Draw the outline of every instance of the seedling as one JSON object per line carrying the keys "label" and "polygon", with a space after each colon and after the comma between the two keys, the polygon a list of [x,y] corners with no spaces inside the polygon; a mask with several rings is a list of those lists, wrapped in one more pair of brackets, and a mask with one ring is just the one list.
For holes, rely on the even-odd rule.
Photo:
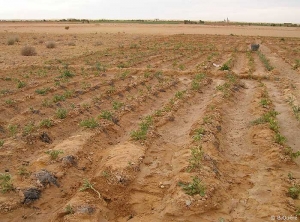
{"label": "seedling", "polygon": [[68,204],[65,209],[66,213],[69,214],[74,214],[75,212],[70,204]]}
{"label": "seedling", "polygon": [[0,140],[0,146],[1,148],[4,144],[4,140]]}
{"label": "seedling", "polygon": [[258,53],[260,59],[264,64],[267,70],[270,71],[274,69],[275,68],[271,66],[270,63],[270,62],[265,56],[262,52],[258,51],[257,53]]}
{"label": "seedling", "polygon": [[115,101],[113,101],[113,109],[116,110],[120,109],[123,105],[124,106],[125,105],[121,102]]}
{"label": "seedling", "polygon": [[88,128],[95,128],[99,126],[99,125],[94,118],[88,118],[90,119],[83,120],[80,122],[80,126]]}
{"label": "seedling", "polygon": [[204,153],[202,150],[202,146],[200,144],[199,146],[193,147],[191,149],[191,159],[190,157],[189,162],[188,171],[191,171],[197,168],[200,168]]}
{"label": "seedling", "polygon": [[50,90],[50,88],[44,88],[40,89],[37,89],[35,92],[38,94],[42,95],[46,95]]}
{"label": "seedling", "polygon": [[99,118],[100,118],[112,121],[113,119],[113,115],[110,111],[104,110],[104,112],[103,110],[99,116]]}
{"label": "seedling", "polygon": [[65,119],[67,116],[67,110],[62,108],[58,108],[56,112],[56,117],[60,119]]}
{"label": "seedling", "polygon": [[22,88],[26,86],[26,83],[22,81],[18,80],[17,87],[18,88]]}
{"label": "seedling", "polygon": [[286,140],[286,138],[279,133],[276,133],[275,136],[275,142],[281,145],[283,145]]}
{"label": "seedling", "polygon": [[26,124],[23,129],[23,136],[26,136],[30,134],[34,131],[35,127],[34,123],[33,122],[29,122],[31,123]]}
{"label": "seedling", "polygon": [[2,193],[5,193],[9,191],[13,190],[13,186],[11,182],[11,175],[7,173],[0,173],[0,189]]}
{"label": "seedling", "polygon": [[18,170],[18,174],[21,176],[28,177],[30,173],[29,173],[25,167],[20,167]]}
{"label": "seedling", "polygon": [[184,95],[186,91],[179,91],[175,93],[175,96],[177,99],[181,99]]}
{"label": "seedling", "polygon": [[51,128],[49,127],[53,126],[53,121],[50,119],[45,119],[40,122],[40,127],[44,127]]}
{"label": "seedling", "polygon": [[101,194],[94,188],[94,184],[93,184],[89,181],[86,179],[85,178],[82,186],[82,187],[78,190],[82,192],[88,189],[90,189],[94,191],[94,192],[98,194],[99,199],[101,198]]}
{"label": "seedling", "polygon": [[62,101],[66,101],[64,100],[66,99],[64,95],[54,95],[53,100],[54,104],[55,103]]}
{"label": "seedling", "polygon": [[194,180],[190,183],[185,183],[179,182],[178,185],[182,187],[182,188],[185,192],[187,194],[191,196],[198,194],[201,196],[205,196],[205,187],[202,183],[201,179],[196,176],[192,178]]}
{"label": "seedling", "polygon": [[10,135],[11,136],[15,136],[17,132],[18,126],[16,125],[9,125],[8,128]]}
{"label": "seedling", "polygon": [[193,137],[194,141],[200,141],[201,140],[203,135],[205,134],[205,130],[202,128],[198,128],[200,129],[196,129]]}
{"label": "seedling", "polygon": [[59,154],[63,154],[63,151],[59,150],[49,150],[44,153],[51,155],[50,156],[51,160],[56,160],[58,158]]}
{"label": "seedling", "polygon": [[290,198],[297,199],[299,197],[300,191],[300,187],[299,185],[295,185],[291,187],[288,189],[288,196],[292,197]]}
{"label": "seedling", "polygon": [[293,153],[293,149],[290,147],[286,147],[285,150],[285,154],[289,156],[293,159],[295,159],[299,157],[300,155],[300,151],[294,152]]}

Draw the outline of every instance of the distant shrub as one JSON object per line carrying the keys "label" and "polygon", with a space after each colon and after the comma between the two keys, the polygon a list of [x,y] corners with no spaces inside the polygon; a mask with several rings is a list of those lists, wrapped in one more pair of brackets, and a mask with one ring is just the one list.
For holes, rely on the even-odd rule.
{"label": "distant shrub", "polygon": [[7,42],[7,45],[14,45],[15,43],[15,39],[13,38],[9,38]]}
{"label": "distant shrub", "polygon": [[68,30],[69,30],[70,27],[69,26],[65,26],[65,29]]}
{"label": "distant shrub", "polygon": [[69,46],[75,46],[77,45],[73,42],[69,42],[68,45]]}
{"label": "distant shrub", "polygon": [[37,55],[37,53],[34,47],[30,46],[24,46],[21,51],[21,54],[24,56],[33,56]]}
{"label": "distant shrub", "polygon": [[56,47],[56,43],[54,41],[50,41],[46,43],[46,47],[49,48],[55,48]]}

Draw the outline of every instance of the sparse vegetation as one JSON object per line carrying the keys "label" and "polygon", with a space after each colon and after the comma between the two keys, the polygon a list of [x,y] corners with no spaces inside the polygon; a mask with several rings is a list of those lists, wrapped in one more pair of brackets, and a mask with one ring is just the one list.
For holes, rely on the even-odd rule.
{"label": "sparse vegetation", "polygon": [[273,70],[275,68],[270,65],[270,62],[265,56],[262,52],[258,51],[257,52],[258,54],[260,59],[263,63],[264,64],[266,69],[269,71]]}
{"label": "sparse vegetation", "polygon": [[4,144],[4,140],[0,140],[0,146],[1,148]]}
{"label": "sparse vegetation", "polygon": [[42,95],[46,95],[50,90],[50,88],[46,87],[48,88],[43,87],[45,88],[35,90],[36,93]]}
{"label": "sparse vegetation", "polygon": [[110,111],[104,110],[104,112],[103,110],[99,116],[99,118],[108,120],[112,121],[113,119],[113,115]]}

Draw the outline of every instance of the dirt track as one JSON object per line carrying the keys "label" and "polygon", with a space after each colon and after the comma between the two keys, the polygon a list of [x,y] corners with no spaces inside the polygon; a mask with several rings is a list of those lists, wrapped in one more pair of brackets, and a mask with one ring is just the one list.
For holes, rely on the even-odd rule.
{"label": "dirt track", "polygon": [[[0,210],[0,221],[202,221],[206,222],[225,221],[271,221],[271,216],[300,216],[300,197],[291,195],[290,188],[300,189],[299,158],[294,158],[300,150],[300,64],[298,67],[300,38],[286,38],[295,35],[283,28],[271,33],[277,37],[231,36],[240,32],[240,28],[225,31],[222,27],[210,27],[224,35],[200,35],[192,26],[164,27],[164,35],[154,35],[162,30],[156,26],[147,26],[145,32],[131,25],[124,25],[125,33],[117,33],[113,24],[95,34],[97,28],[90,25],[89,31],[80,26],[64,30],[64,25],[53,27],[38,27],[23,27],[9,24],[0,26],[1,34],[0,61],[0,141],[4,143],[0,147],[0,174],[11,177],[5,187],[1,179]],[[249,52],[250,43],[261,43],[260,51],[268,60],[273,69],[269,71],[257,52]],[[23,45],[33,45],[37,51],[37,56],[27,57],[19,55]],[[271,30],[254,28],[244,35],[263,35]],[[13,45],[7,45],[7,39],[17,34],[20,40]],[[40,194],[36,200],[26,193],[30,187]],[[46,41],[55,41],[57,47],[50,49],[45,47]],[[192,185],[202,185],[193,196],[189,192]],[[93,186],[83,188],[86,180]],[[219,70],[225,63],[229,70]],[[57,113],[66,110],[66,117]],[[40,177],[48,172],[46,179]],[[205,34],[213,34],[207,29]],[[281,36],[283,29],[286,34]]]}

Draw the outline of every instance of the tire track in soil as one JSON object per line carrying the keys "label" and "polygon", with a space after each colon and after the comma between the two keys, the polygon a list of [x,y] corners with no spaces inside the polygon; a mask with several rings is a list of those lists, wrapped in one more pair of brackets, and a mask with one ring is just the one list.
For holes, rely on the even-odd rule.
{"label": "tire track in soil", "polygon": [[[206,107],[209,103],[213,96],[213,91],[215,87],[216,83],[214,83],[205,90],[203,94],[196,95],[191,101],[187,103],[176,112],[175,120],[164,125],[158,128],[157,131],[159,133],[160,137],[151,143],[150,147],[146,151],[144,162],[140,167],[141,170],[131,186],[132,194],[129,203],[137,216],[131,221],[139,221],[139,219],[143,219],[145,221],[162,221],[160,214],[164,207],[164,202],[163,200],[166,190],[159,186],[161,182],[167,187],[172,184],[172,179],[175,175],[175,168],[177,167],[172,165],[175,153],[181,150],[183,145],[191,143],[189,133],[193,124],[195,123],[204,112]],[[152,208],[156,208],[156,210],[152,212]],[[137,218],[141,216],[144,218]]]}
{"label": "tire track in soil", "polygon": [[275,168],[272,160],[268,159],[267,155],[269,151],[261,150],[259,145],[253,143],[251,136],[250,123],[254,118],[251,113],[251,104],[254,98],[256,90],[256,85],[253,81],[248,80],[243,82],[245,82],[247,89],[235,98],[235,105],[224,107],[224,113],[222,130],[223,132],[220,138],[220,146],[223,157],[225,161],[222,166],[225,177],[230,185],[229,190],[225,193],[227,201],[223,202],[223,207],[217,212],[210,212],[202,216],[209,221],[216,221],[222,218],[226,221],[237,221],[241,222],[252,221],[268,221],[271,215],[277,215],[283,213],[287,213],[286,208],[286,202],[279,200],[284,190],[281,185],[283,176],[282,170]]}

